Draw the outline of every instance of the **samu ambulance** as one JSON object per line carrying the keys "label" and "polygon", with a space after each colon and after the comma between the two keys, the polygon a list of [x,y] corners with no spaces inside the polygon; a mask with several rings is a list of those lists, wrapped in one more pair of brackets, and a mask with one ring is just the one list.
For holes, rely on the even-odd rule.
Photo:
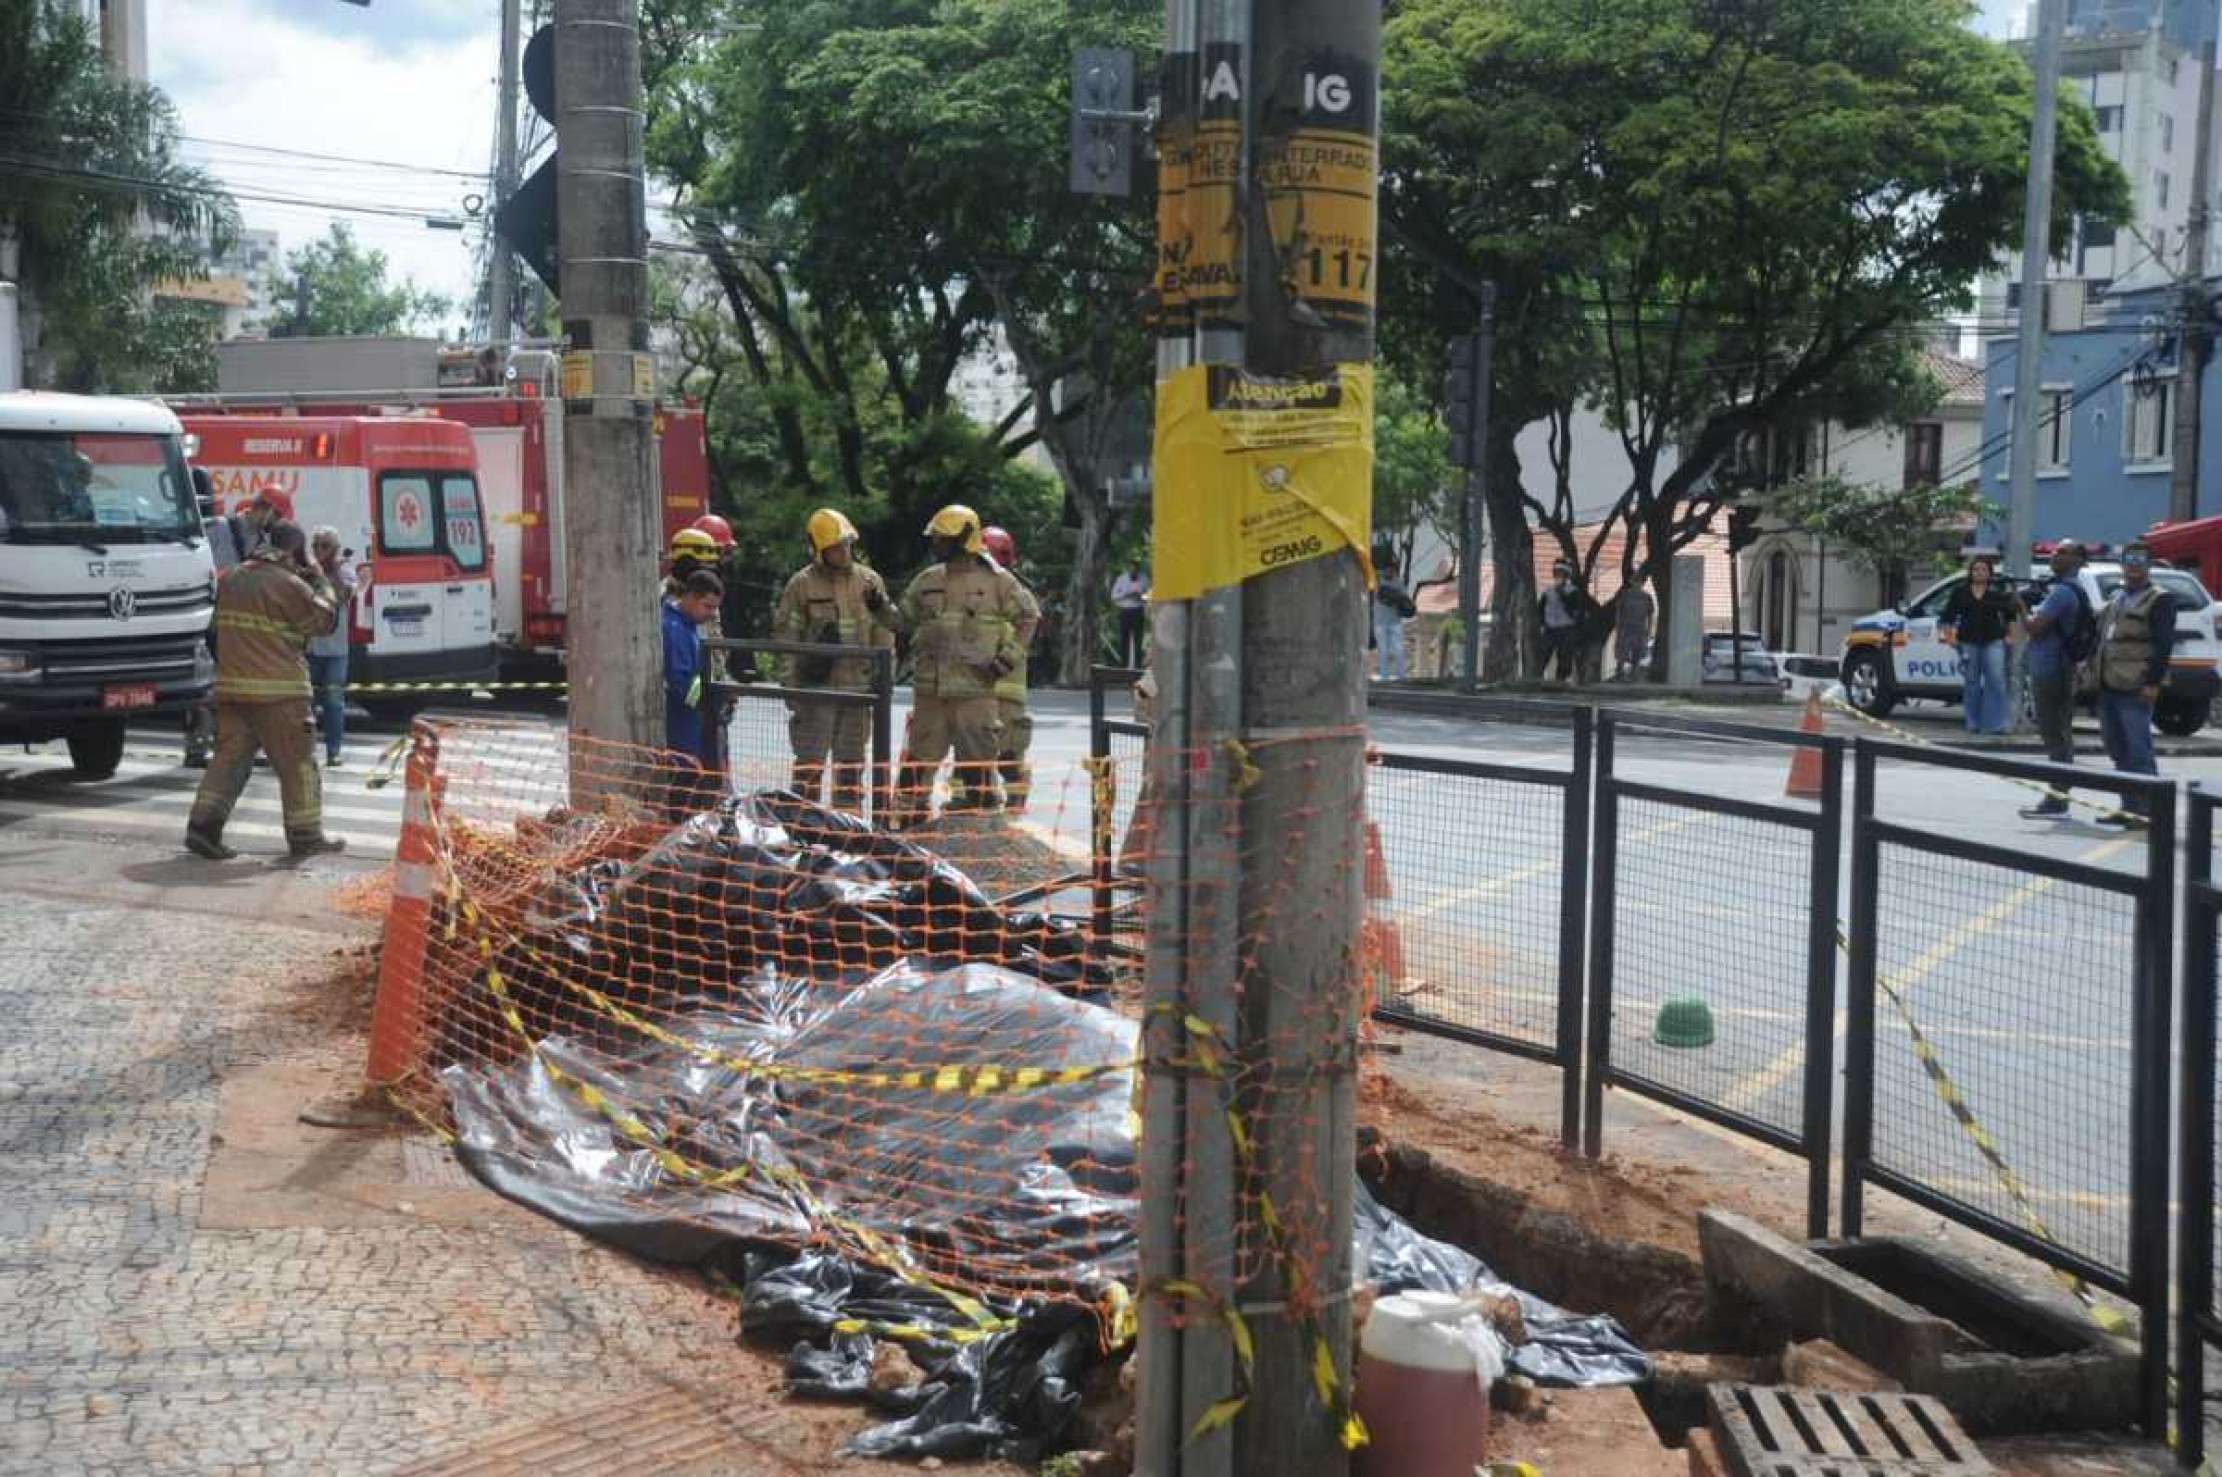
{"label": "samu ambulance", "polygon": [[[467,428],[432,416],[186,415],[183,424],[200,439],[197,463],[208,472],[219,513],[241,512],[265,490],[285,494],[305,531],[331,525],[357,568],[357,593],[344,617],[350,636],[349,683],[482,683],[498,675],[494,620],[496,597],[473,439]],[[370,707],[401,709],[416,705],[406,693],[371,702]]]}

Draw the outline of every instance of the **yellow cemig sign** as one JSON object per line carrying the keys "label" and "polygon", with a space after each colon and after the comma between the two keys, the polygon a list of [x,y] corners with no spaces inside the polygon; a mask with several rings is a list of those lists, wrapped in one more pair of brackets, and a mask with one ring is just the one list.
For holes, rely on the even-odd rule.
{"label": "yellow cemig sign", "polygon": [[1229,365],[1207,365],[1182,370],[1160,386],[1157,405],[1153,593],[1160,599],[1186,599],[1348,547],[1368,566],[1374,372],[1370,365],[1341,365],[1321,376],[1285,380],[1256,376]]}

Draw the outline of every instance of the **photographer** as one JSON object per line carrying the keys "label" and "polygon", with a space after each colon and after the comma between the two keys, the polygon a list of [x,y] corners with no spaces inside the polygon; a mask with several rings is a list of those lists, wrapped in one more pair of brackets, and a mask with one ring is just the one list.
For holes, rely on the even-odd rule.
{"label": "photographer", "polygon": [[327,767],[338,768],[342,763],[349,650],[349,613],[358,584],[351,550],[343,550],[337,529],[322,525],[312,535],[310,555],[331,588],[338,616],[331,630],[308,639],[306,653],[315,710],[323,735]]}

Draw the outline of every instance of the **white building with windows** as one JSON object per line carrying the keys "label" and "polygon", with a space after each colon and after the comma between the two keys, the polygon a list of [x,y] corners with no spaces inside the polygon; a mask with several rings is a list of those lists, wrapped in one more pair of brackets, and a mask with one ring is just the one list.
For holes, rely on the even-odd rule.
{"label": "white building with windows", "polygon": [[[2068,286],[2067,303],[2055,302],[2054,313],[2080,314],[2083,303],[2172,281],[2185,270],[2184,233],[2190,215],[2199,88],[2198,64],[2202,27],[2212,23],[2212,0],[2201,6],[2185,0],[2070,0],[2061,55],[2063,89],[2093,109],[2102,148],[2122,167],[2131,188],[2131,219],[2122,227],[2080,222],[2065,255],[2049,265],[2049,279]],[[1979,313],[1985,332],[1997,332],[2018,315],[2020,259],[2015,251],[1978,285]],[[2211,239],[2206,271],[2222,266],[2222,232]],[[2218,110],[2217,133],[2222,137],[2222,110]]]}

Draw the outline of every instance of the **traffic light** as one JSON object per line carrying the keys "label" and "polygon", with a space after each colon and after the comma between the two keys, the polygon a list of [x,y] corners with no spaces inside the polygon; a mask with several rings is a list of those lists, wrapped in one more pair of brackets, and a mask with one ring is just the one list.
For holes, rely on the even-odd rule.
{"label": "traffic light", "polygon": [[[551,149],[546,160],[501,203],[494,215],[494,231],[539,276],[553,294],[560,298],[557,205],[557,150]],[[554,27],[545,25],[529,39],[519,64],[523,86],[532,107],[553,127],[556,122],[554,63]]]}
{"label": "traffic light", "polygon": [[1467,334],[1454,339],[1450,345],[1450,366],[1445,378],[1444,397],[1445,420],[1450,432],[1450,462],[1461,469],[1479,466],[1482,434],[1478,411],[1481,388],[1478,371],[1479,345],[1477,335]]}
{"label": "traffic light", "polygon": [[1730,508],[1728,518],[1728,552],[1733,555],[1755,543],[1759,535],[1758,525],[1761,517],[1761,510],[1757,506],[1737,505]]}

